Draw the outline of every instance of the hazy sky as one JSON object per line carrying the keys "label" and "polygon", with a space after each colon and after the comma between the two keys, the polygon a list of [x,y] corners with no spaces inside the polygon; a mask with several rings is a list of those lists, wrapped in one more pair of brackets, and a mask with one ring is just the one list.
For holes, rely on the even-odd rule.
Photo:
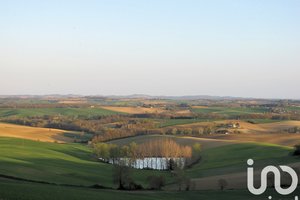
{"label": "hazy sky", "polygon": [[0,94],[92,94],[115,95],[137,94],[164,95],[208,95],[279,98],[300,98],[300,0],[234,0],[205,0],[183,0],[179,1],[171,0],[83,0],[79,1],[71,0],[26,1],[0,0]]}

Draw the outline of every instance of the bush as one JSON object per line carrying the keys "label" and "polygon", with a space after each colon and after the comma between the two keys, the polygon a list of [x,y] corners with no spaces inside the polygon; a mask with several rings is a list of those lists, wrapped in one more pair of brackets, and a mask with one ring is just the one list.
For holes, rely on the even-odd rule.
{"label": "bush", "polygon": [[161,190],[162,187],[165,186],[166,182],[165,177],[161,176],[151,176],[147,177],[147,179],[149,183],[149,189],[156,190]]}
{"label": "bush", "polygon": [[218,184],[221,190],[223,190],[228,186],[228,182],[224,179],[219,179]]}
{"label": "bush", "polygon": [[299,156],[300,154],[300,145],[295,145],[295,150],[293,154],[295,156]]}

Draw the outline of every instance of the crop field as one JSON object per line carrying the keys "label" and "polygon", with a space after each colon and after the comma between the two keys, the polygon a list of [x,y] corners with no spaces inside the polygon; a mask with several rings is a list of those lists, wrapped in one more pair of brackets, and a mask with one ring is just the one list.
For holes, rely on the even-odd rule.
{"label": "crop field", "polygon": [[283,121],[284,120],[280,120],[268,119],[247,119],[249,120],[245,120],[243,121],[248,121],[252,123],[259,124],[267,123],[271,123]]}
{"label": "crop field", "polygon": [[153,113],[159,113],[164,112],[164,110],[160,108],[148,108],[136,106],[137,107],[121,106],[104,106],[101,108],[108,110],[116,112],[132,114],[136,114]]}
{"label": "crop field", "polygon": [[293,106],[291,107],[287,107],[287,110],[300,112],[300,106]]}
{"label": "crop field", "polygon": [[13,117],[11,116],[18,117],[26,117],[41,116],[48,115],[53,116],[57,116],[57,115],[77,117],[82,116],[86,117],[110,115],[119,114],[119,113],[114,111],[108,110],[101,108],[18,108],[14,109],[0,108],[0,118],[3,117]]}
{"label": "crop field", "polygon": [[258,134],[269,133],[282,133],[288,129],[289,128],[297,127],[299,126],[300,128],[300,121],[290,121],[292,120],[286,121],[275,121],[257,124],[250,123],[246,121],[238,120],[218,120],[216,121],[205,121],[195,122],[188,124],[188,123],[180,125],[174,125],[174,127],[194,128],[208,126],[216,126],[224,124],[236,123],[240,123],[240,127],[238,129],[239,132],[244,133]]}
{"label": "crop field", "polygon": [[[213,119],[215,120],[209,119],[200,119],[194,118],[196,119],[168,119],[160,120],[159,123],[159,127],[163,128],[164,127],[174,126],[179,125],[187,125],[196,123],[201,122],[215,122],[222,121],[221,119],[219,120]],[[253,124],[263,124],[279,122],[283,122],[283,120],[262,119],[261,119],[251,119],[247,120],[241,120],[241,122],[248,122],[248,121],[252,123]]]}
{"label": "crop field", "polygon": [[205,119],[167,119],[165,120],[161,120],[159,125],[161,128],[171,126],[179,125],[188,124],[200,122],[206,122],[211,120]]}
{"label": "crop field", "polygon": [[196,113],[209,113],[222,114],[232,116],[236,115],[245,114],[262,113],[268,112],[270,111],[266,108],[239,108],[221,107],[204,107],[202,108],[197,107],[192,109],[192,111]]}
{"label": "crop field", "polygon": [[92,137],[87,134],[73,131],[68,131],[56,129],[42,128],[25,126],[10,124],[4,123],[0,123],[0,136],[9,137],[13,137],[27,139],[38,141],[51,142],[65,143],[77,141],[86,140],[90,138],[90,137]]}

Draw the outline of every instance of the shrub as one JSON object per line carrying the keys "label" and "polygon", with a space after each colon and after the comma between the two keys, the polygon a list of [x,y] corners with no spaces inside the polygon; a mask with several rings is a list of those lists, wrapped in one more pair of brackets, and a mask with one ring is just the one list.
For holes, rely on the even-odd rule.
{"label": "shrub", "polygon": [[161,190],[162,187],[165,186],[166,181],[165,178],[166,177],[160,176],[150,176],[148,177],[147,178],[147,179],[149,183],[149,189],[156,190]]}
{"label": "shrub", "polygon": [[228,182],[224,179],[219,179],[218,184],[221,190],[223,190],[228,186]]}

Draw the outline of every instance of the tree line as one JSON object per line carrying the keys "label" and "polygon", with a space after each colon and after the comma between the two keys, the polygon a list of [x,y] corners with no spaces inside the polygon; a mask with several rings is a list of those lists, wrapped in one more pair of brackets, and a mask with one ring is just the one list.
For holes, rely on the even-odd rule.
{"label": "tree line", "polygon": [[[143,159],[143,162],[149,162],[144,158],[148,158],[152,157],[157,158],[161,158],[165,159],[168,163],[169,169],[174,169],[177,163],[174,162],[174,158],[185,158],[185,164],[189,165],[196,161],[200,158],[201,145],[197,143],[192,146],[181,145],[175,142],[174,140],[166,138],[161,139],[155,139],[139,144],[133,142],[128,145],[118,146],[120,145],[105,143],[98,142],[92,144],[93,150],[96,157],[100,159],[104,162],[112,161],[112,164],[118,164],[124,158],[128,158],[128,165],[133,166],[134,162],[138,159]],[[148,163],[145,165],[148,166]]]}

